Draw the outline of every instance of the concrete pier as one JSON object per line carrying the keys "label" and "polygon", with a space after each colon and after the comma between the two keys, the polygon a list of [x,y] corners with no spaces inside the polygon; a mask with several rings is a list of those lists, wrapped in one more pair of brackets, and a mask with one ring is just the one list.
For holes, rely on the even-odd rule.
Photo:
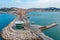
{"label": "concrete pier", "polygon": [[58,23],[53,23],[47,26],[46,27],[46,28],[50,28],[56,26],[57,24]]}

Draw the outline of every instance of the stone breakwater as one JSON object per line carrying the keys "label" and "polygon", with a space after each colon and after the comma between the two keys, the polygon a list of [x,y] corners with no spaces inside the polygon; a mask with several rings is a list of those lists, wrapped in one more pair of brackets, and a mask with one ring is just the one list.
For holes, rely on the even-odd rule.
{"label": "stone breakwater", "polygon": [[3,29],[3,32],[2,37],[7,40],[36,40],[34,39],[39,40],[37,39],[41,40],[42,40],[42,39],[38,37],[35,33],[31,32],[31,30],[22,30],[24,29],[20,30],[16,30],[12,29],[12,27],[15,22],[15,19],[14,21],[10,23],[7,27]]}
{"label": "stone breakwater", "polygon": [[[2,33],[2,37],[7,40],[53,40],[53,39],[45,35],[42,31],[43,30],[37,29],[38,30],[33,30],[30,28],[29,28],[31,25],[26,16],[22,15],[24,16],[17,16],[17,18],[12,21],[8,26],[4,28]],[[13,29],[12,27],[15,25],[16,19],[21,20],[23,20],[25,24],[24,29],[18,30]],[[47,29],[49,27],[50,28],[52,24],[48,26],[47,25]],[[33,27],[36,26],[37,27],[39,25],[33,25]],[[54,25],[53,24],[53,26],[54,26]]]}

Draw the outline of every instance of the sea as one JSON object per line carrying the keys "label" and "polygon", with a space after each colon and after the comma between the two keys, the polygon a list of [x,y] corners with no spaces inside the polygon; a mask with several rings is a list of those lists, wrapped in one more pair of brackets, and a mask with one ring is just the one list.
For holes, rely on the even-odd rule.
{"label": "sea", "polygon": [[[0,13],[0,33],[12,20],[13,22],[13,20],[16,16],[11,14],[5,13]],[[0,40],[4,40],[3,39],[0,35]]]}
{"label": "sea", "polygon": [[[43,30],[43,33],[48,36],[54,39],[55,40],[60,40],[60,12],[28,12],[26,15],[31,23],[33,24],[42,25],[40,26],[45,26],[49,25],[53,23],[57,23],[57,25],[56,26],[49,29]],[[15,16],[11,14],[5,13],[1,13],[0,16],[0,31],[2,31],[13,19],[17,16]],[[2,40],[1,36],[0,39],[1,40]],[[37,28],[37,27],[36,26],[36,28]]]}

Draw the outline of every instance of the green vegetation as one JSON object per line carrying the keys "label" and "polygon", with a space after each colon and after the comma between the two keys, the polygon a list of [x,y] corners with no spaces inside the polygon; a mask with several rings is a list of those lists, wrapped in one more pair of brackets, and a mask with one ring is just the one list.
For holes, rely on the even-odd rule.
{"label": "green vegetation", "polygon": [[15,8],[0,8],[0,11],[6,12],[11,11],[17,11],[13,9]]}

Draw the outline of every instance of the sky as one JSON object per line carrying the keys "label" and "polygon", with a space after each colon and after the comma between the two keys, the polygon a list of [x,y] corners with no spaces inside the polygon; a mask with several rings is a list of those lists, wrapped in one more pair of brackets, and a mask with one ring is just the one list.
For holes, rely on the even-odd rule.
{"label": "sky", "polygon": [[55,7],[60,8],[60,0],[0,0],[0,8],[2,8],[7,7],[5,8],[9,7],[7,8],[13,7],[24,8],[28,9],[26,8],[44,8],[51,7]]}

